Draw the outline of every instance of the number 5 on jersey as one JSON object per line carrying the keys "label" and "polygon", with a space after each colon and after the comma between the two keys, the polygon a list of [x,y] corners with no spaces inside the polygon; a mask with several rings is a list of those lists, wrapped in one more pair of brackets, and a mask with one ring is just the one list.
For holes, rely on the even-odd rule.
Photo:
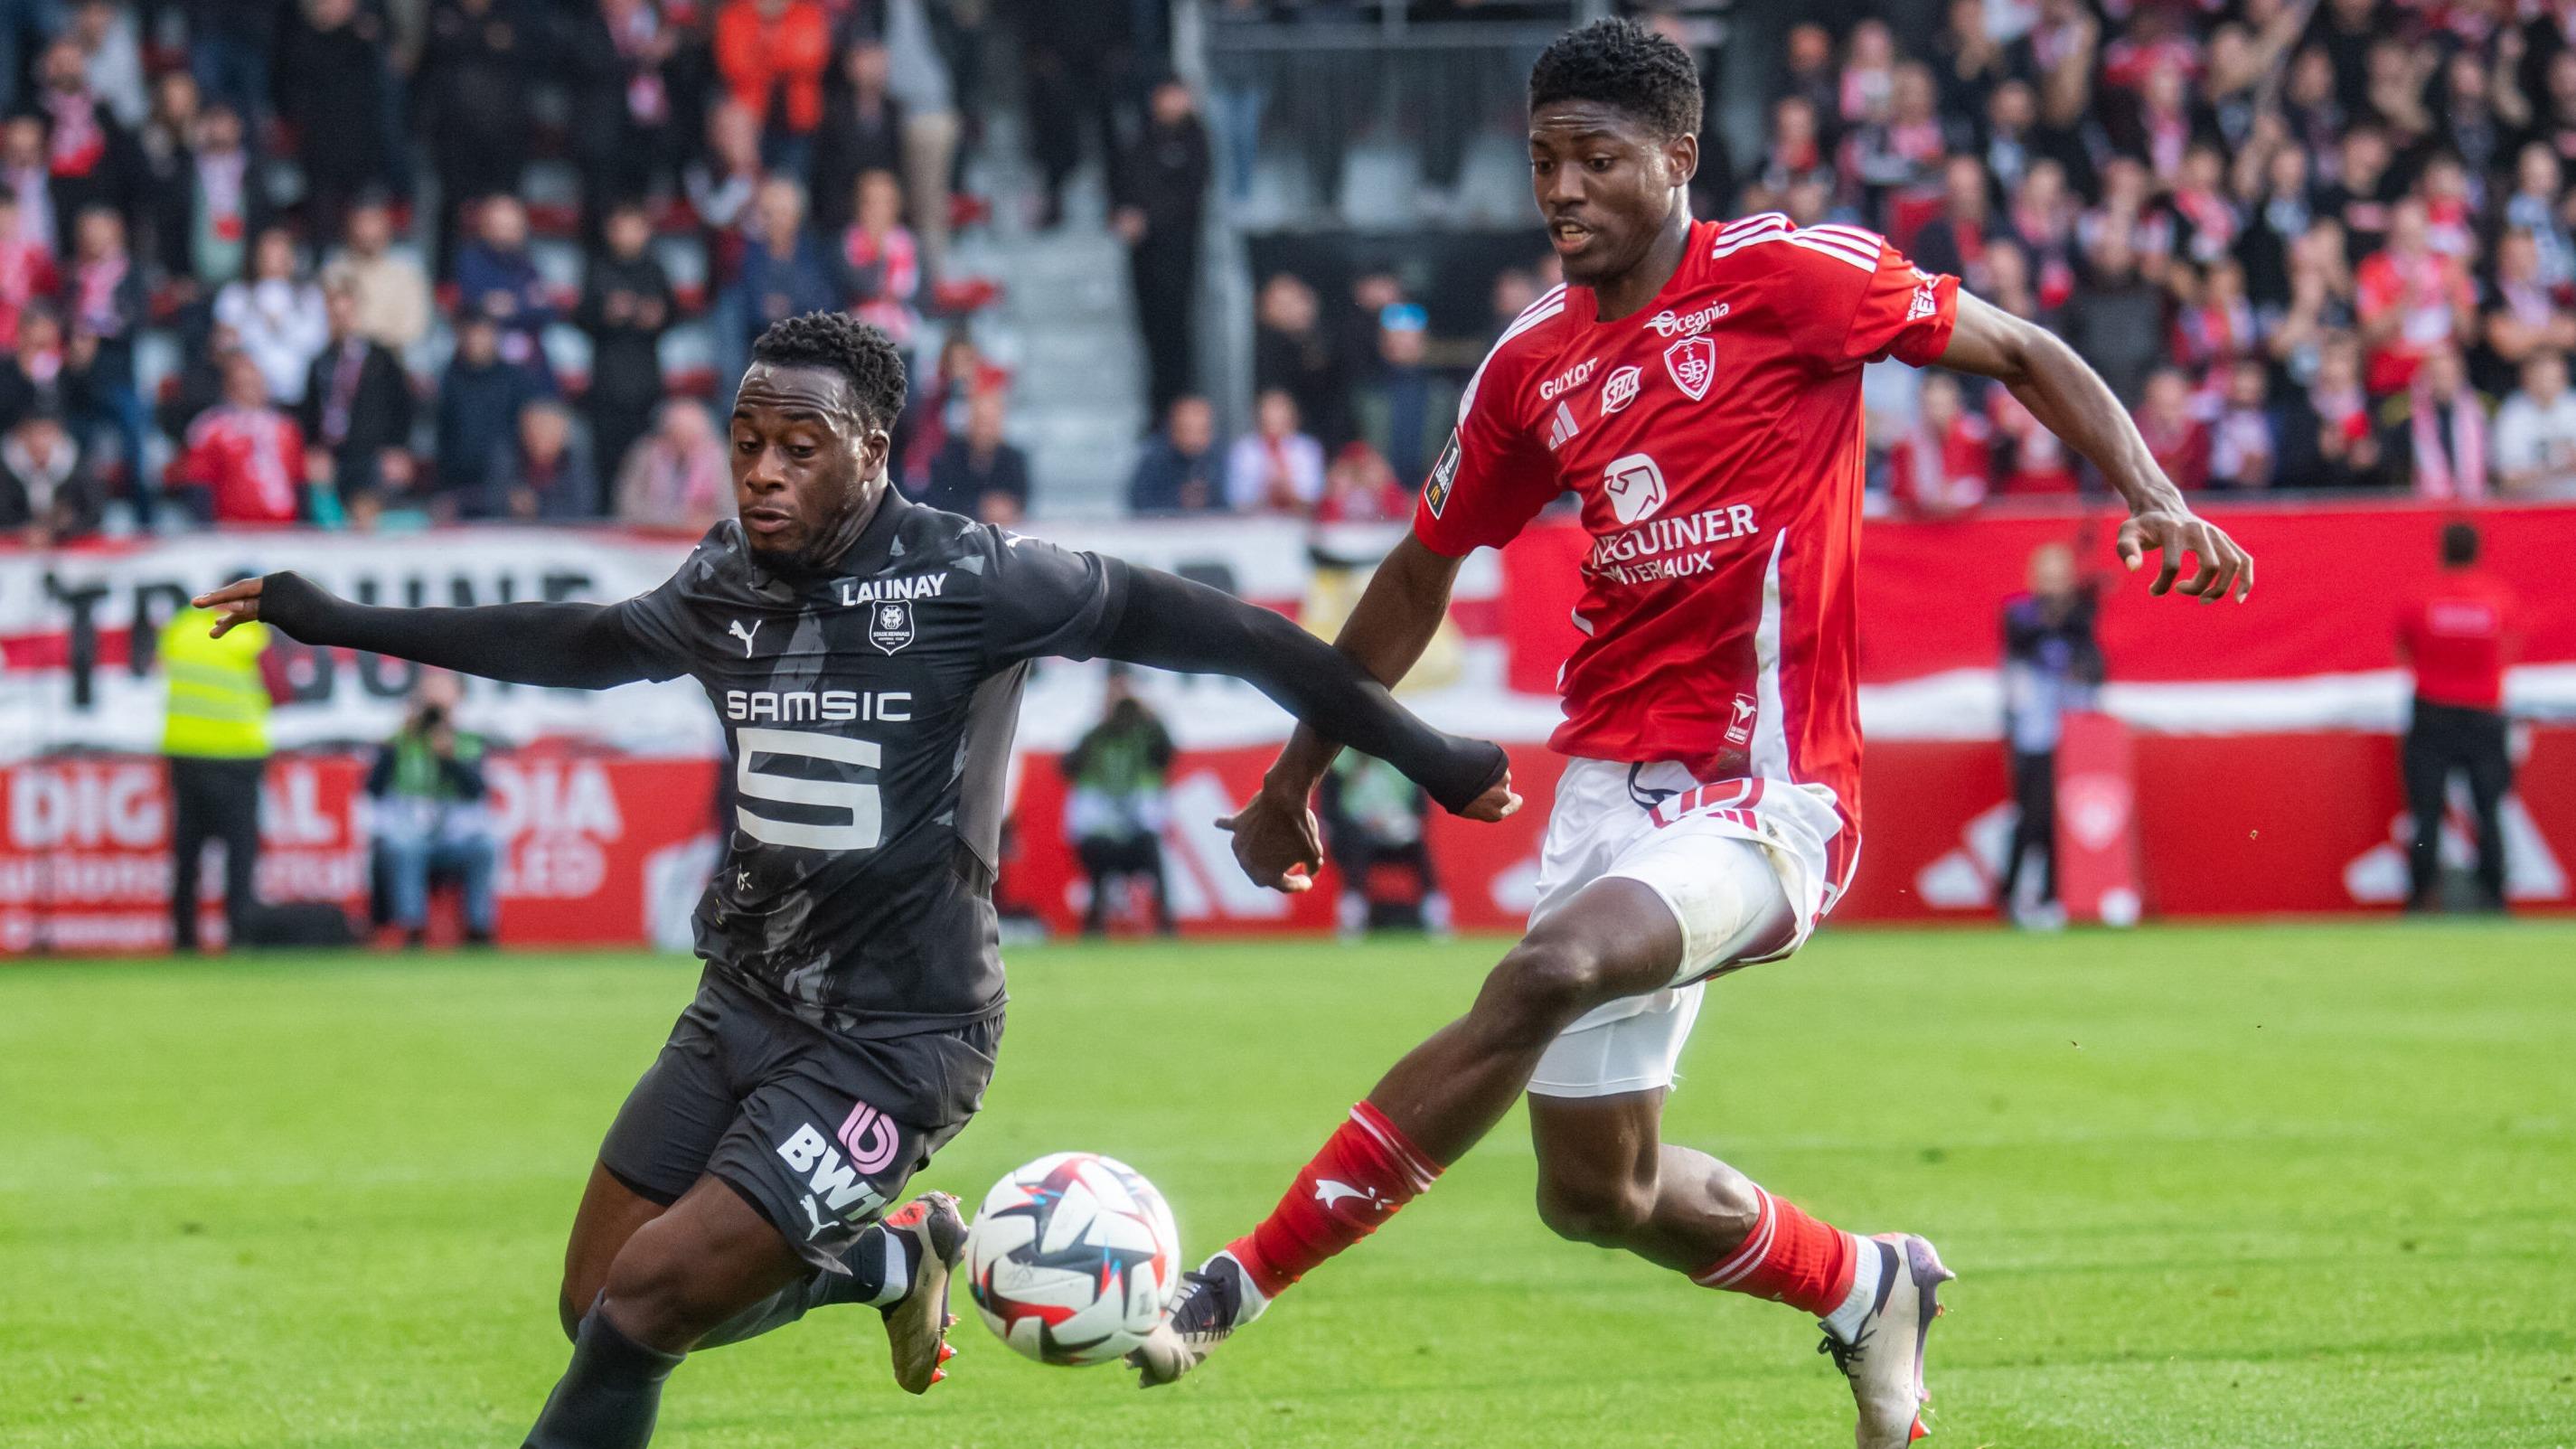
{"label": "number 5 on jersey", "polygon": [[846,811],[847,820],[828,823],[789,822],[757,814],[746,803],[737,805],[738,828],[762,843],[833,851],[871,850],[879,845],[882,833],[880,795],[876,784],[845,780],[826,780],[776,773],[756,767],[756,758],[820,760],[874,770],[880,766],[882,750],[877,742],[822,732],[745,727],[738,730],[737,791],[743,802],[757,800]]}

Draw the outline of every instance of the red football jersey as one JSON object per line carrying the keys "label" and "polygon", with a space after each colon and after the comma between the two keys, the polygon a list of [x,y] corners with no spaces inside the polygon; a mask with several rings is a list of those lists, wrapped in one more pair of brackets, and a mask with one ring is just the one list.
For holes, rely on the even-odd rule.
{"label": "red football jersey", "polygon": [[2396,630],[2414,674],[2416,696],[2434,704],[2491,711],[2501,708],[2505,670],[2512,661],[2516,604],[2512,592],[2500,581],[2480,570],[2445,570],[2436,583],[2410,599],[2400,610]]}
{"label": "red football jersey", "polygon": [[1807,915],[1821,914],[1847,883],[1858,850],[1860,730],[1856,702],[1857,618],[1853,593],[1864,471],[1861,365],[1890,355],[1919,367],[1944,352],[1956,320],[1957,279],[1924,274],[1874,233],[1843,225],[1798,228],[1777,213],[1692,226],[1684,262],[1657,297],[1634,315],[1603,323],[1589,289],[1560,288],[1539,299],[1507,329],[1465,391],[1457,431],[1429,479],[1414,521],[1417,537],[1444,556],[1505,543],[1561,492],[1576,491],[1592,542],[1576,624],[1586,636],[1559,675],[1567,717],[1550,742],[1560,753],[1615,761],[1684,763],[1700,782],[1736,788],[1691,792],[1750,815],[1760,837],[1808,862]]}

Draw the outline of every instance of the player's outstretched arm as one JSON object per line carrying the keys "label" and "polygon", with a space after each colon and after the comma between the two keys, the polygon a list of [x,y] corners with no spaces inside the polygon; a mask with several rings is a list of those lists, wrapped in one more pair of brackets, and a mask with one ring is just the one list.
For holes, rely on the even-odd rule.
{"label": "player's outstretched arm", "polygon": [[1218,590],[1154,570],[1131,567],[1120,620],[1101,652],[1110,658],[1184,672],[1226,674],[1250,682],[1323,736],[1393,763],[1451,812],[1489,821],[1510,814],[1520,803],[1509,787],[1508,760],[1498,745],[1443,734],[1416,718],[1350,656],[1324,643],[1279,614],[1243,602]]}
{"label": "player's outstretched arm", "polygon": [[[2043,425],[2098,468],[2129,505],[2132,515],[2119,531],[2116,546],[2123,563],[2134,571],[2150,550],[2162,552],[2161,567],[2149,591],[2160,596],[2172,590],[2213,602],[2231,595],[2240,601],[2249,596],[2255,576],[2251,556],[2218,528],[2197,516],[2154,460],[2133,420],[2106,384],[2062,339],[1960,291],[1956,324],[1940,365],[2003,382]],[[2196,571],[2178,583],[2185,553],[2197,559]]]}
{"label": "player's outstretched arm", "polygon": [[283,572],[236,582],[197,597],[193,603],[219,614],[211,632],[218,637],[237,625],[259,620],[306,644],[353,648],[512,683],[575,688],[605,688],[650,677],[628,630],[610,607],[579,603],[523,603],[451,608],[400,608],[361,605],[342,600],[297,573]]}
{"label": "player's outstretched arm", "polygon": [[[1310,801],[1341,746],[1302,722],[1266,774],[1261,791],[1235,814],[1216,822],[1230,832],[1238,864],[1256,884],[1293,893],[1311,888],[1323,854],[1320,832]],[[1333,645],[1379,682],[1391,685],[1402,678],[1419,658],[1440,626],[1461,560],[1437,553],[1408,532],[1380,563]]]}

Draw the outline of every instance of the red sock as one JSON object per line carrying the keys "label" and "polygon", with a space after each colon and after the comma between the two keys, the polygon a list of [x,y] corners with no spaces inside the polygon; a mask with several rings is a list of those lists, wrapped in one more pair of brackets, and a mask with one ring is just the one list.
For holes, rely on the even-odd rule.
{"label": "red sock", "polygon": [[1368,1234],[1435,1180],[1441,1170],[1370,1103],[1362,1101],[1309,1163],[1268,1218],[1227,1248],[1264,1296],[1273,1295]]}
{"label": "red sock", "polygon": [[1856,1269],[1851,1236],[1756,1188],[1760,1209],[1756,1224],[1742,1245],[1715,1264],[1690,1276],[1699,1284],[1785,1303],[1820,1318],[1830,1316],[1850,1294]]}

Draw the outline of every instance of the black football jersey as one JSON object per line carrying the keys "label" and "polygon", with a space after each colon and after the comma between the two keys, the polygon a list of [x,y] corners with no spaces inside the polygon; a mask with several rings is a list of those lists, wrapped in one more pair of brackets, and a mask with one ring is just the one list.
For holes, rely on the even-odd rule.
{"label": "black football jersey", "polygon": [[654,678],[693,677],[706,691],[726,729],[736,799],[727,854],[695,913],[696,950],[715,968],[817,1026],[845,1035],[888,1036],[957,1025],[996,1010],[1004,999],[996,916],[991,903],[1008,759],[1028,663],[1038,656],[1093,657],[1118,623],[1128,575],[1124,566],[907,502],[891,493],[838,564],[815,575],[775,575],[754,562],[737,521],[718,523],[665,585],[614,607]]}

